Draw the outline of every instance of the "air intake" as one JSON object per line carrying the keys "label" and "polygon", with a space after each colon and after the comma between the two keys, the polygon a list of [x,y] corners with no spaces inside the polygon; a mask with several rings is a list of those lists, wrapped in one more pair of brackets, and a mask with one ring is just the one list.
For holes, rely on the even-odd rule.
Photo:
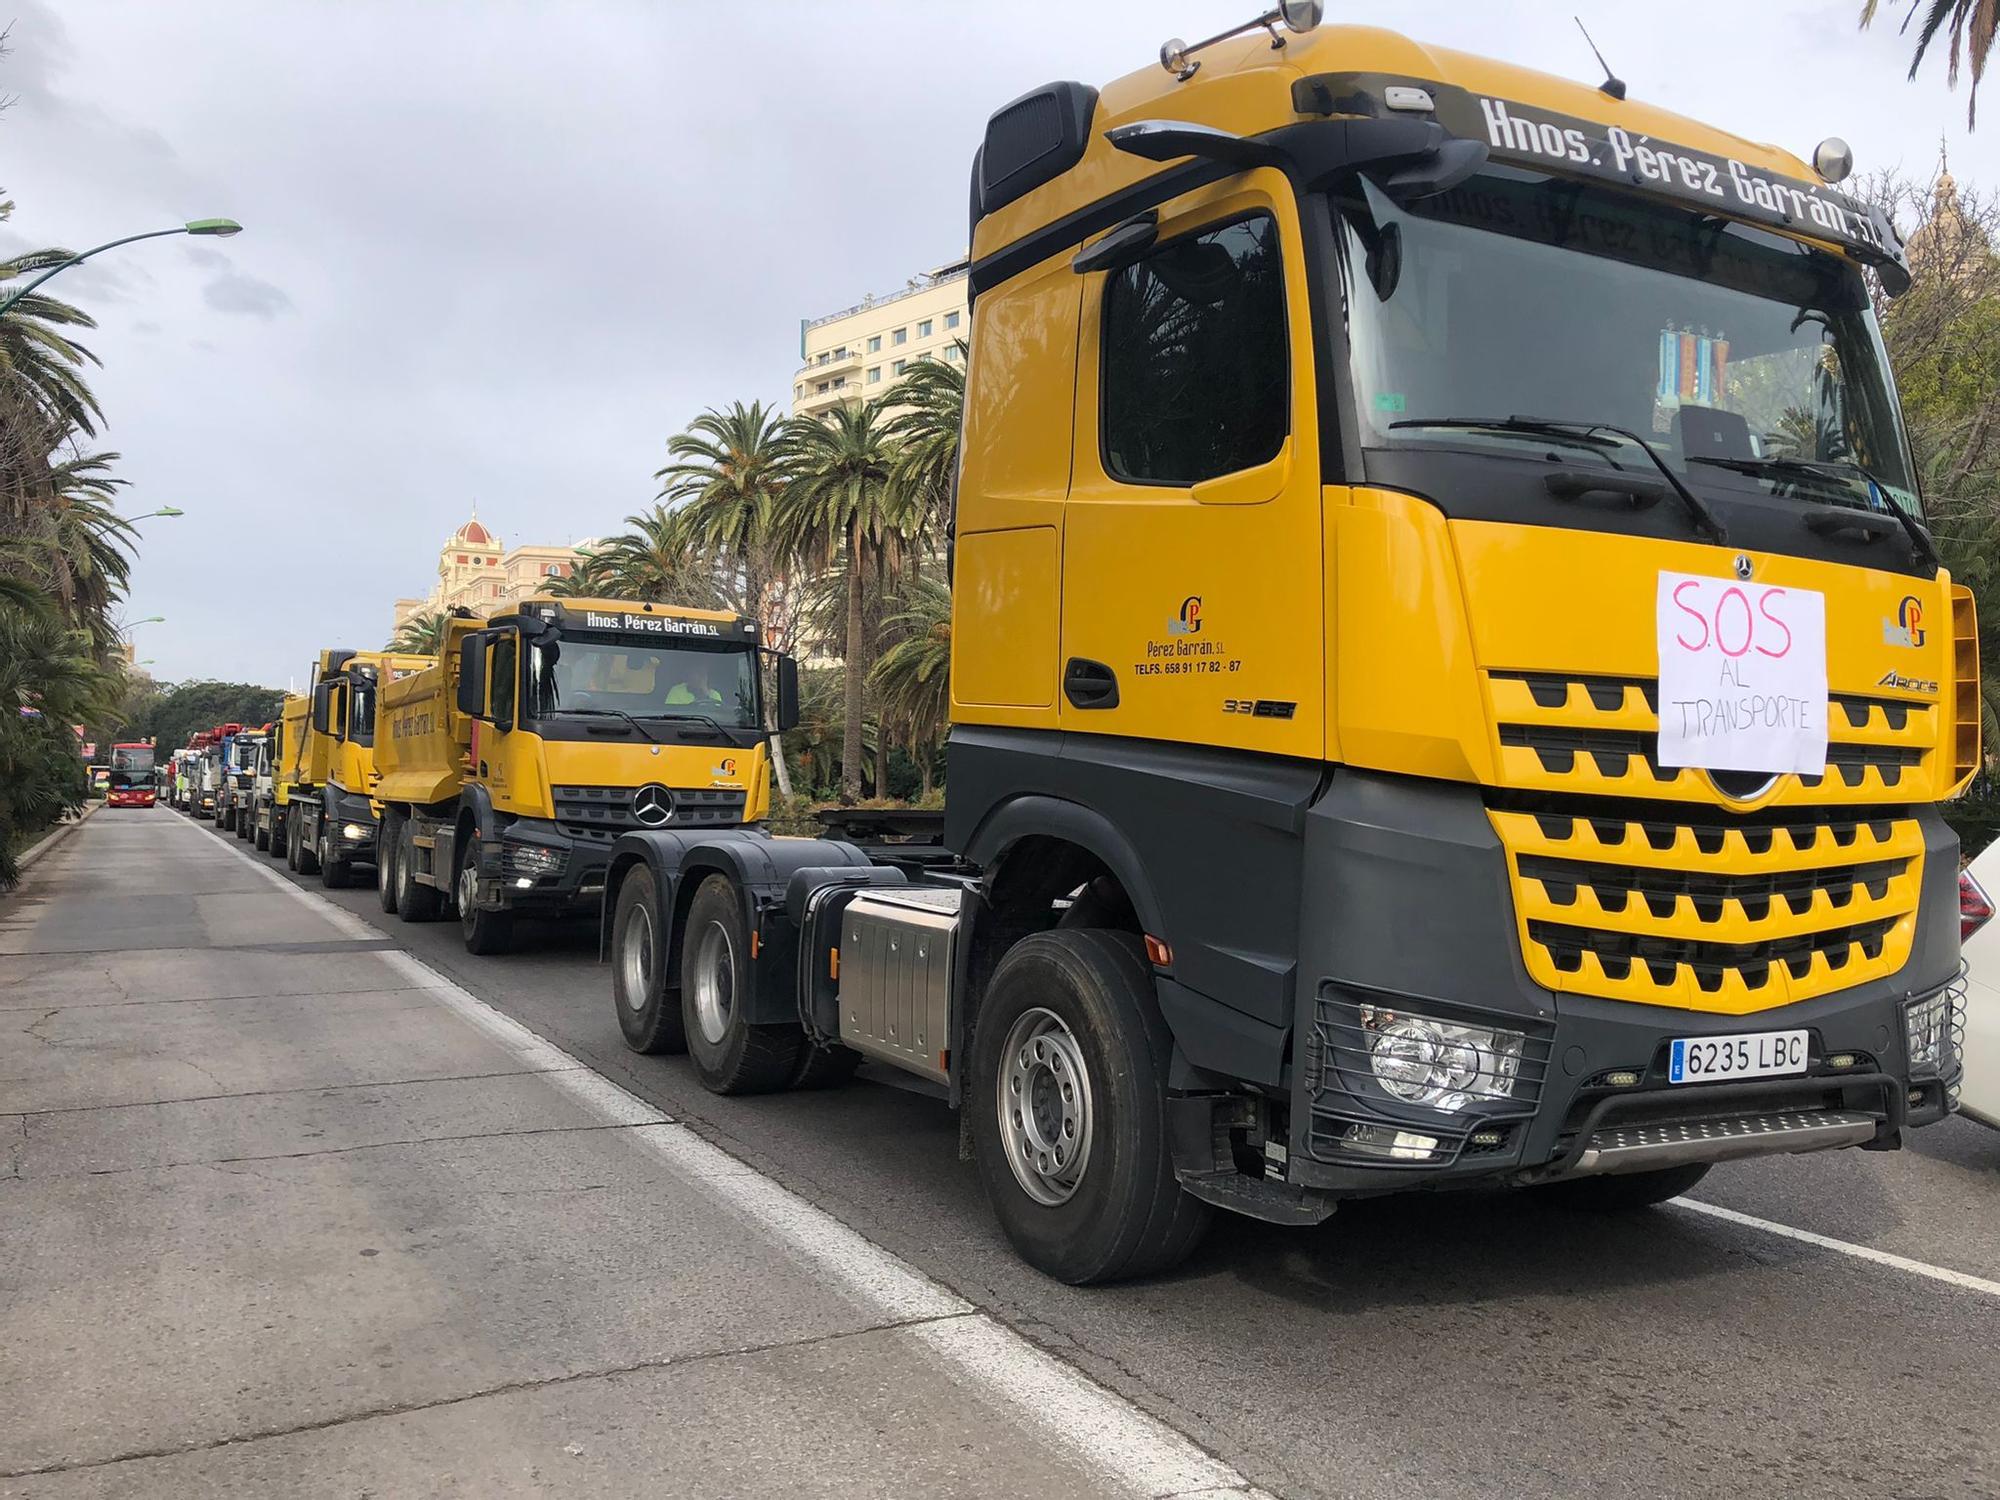
{"label": "air intake", "polygon": [[1055,82],[1021,96],[990,116],[976,166],[973,223],[1073,167],[1082,157],[1098,96],[1097,89],[1077,82]]}

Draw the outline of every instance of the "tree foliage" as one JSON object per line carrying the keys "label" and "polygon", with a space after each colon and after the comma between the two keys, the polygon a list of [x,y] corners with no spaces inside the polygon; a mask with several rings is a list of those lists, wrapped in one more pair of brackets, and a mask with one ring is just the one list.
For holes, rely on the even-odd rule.
{"label": "tree foliage", "polygon": [[[1948,37],[1947,88],[1956,88],[1963,64],[1969,64],[1968,130],[1976,125],[1976,94],[2000,24],[2000,6],[1993,0],[1909,0],[1900,29],[1905,35],[1916,25],[1916,43],[1908,76],[1915,79],[1930,48],[1941,32]],[[1879,0],[1864,0],[1859,23],[1864,29],[1871,24],[1879,8]]]}

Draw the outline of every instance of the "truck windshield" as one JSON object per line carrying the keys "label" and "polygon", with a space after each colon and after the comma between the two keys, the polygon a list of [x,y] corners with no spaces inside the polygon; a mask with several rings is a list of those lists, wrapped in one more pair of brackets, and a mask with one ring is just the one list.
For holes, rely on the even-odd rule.
{"label": "truck windshield", "polygon": [[1549,435],[1478,427],[1477,419],[1525,416],[1587,428],[1595,422],[1643,436],[1690,483],[1746,485],[1831,503],[1920,512],[1911,463],[1878,329],[1860,273],[1846,261],[1778,235],[1710,215],[1636,201],[1580,183],[1495,167],[1458,189],[1400,208],[1367,184],[1339,203],[1349,269],[1349,330],[1362,447],[1548,445]]}
{"label": "truck windshield", "polygon": [[626,715],[638,720],[709,719],[724,728],[753,728],[757,723],[755,660],[750,651],[636,642],[622,637],[567,633],[533,643],[528,651],[527,718],[546,718],[564,713]]}

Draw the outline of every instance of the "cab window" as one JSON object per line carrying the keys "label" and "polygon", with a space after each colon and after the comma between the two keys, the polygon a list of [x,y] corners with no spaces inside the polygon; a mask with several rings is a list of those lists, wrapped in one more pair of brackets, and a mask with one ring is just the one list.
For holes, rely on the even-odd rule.
{"label": "cab window", "polygon": [[1172,241],[1107,278],[1103,313],[1102,424],[1105,468],[1113,478],[1133,483],[1184,486],[1257,466],[1276,457],[1288,431],[1288,355],[1280,246],[1275,219],[1263,213]]}
{"label": "cab window", "polygon": [[490,696],[492,717],[496,725],[510,729],[514,722],[516,679],[516,639],[512,631],[503,631],[495,641],[490,654]]}

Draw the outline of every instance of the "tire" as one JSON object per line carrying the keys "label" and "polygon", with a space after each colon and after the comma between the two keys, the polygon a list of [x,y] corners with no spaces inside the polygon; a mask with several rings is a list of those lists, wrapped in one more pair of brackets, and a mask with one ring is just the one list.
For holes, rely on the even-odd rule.
{"label": "tire", "polygon": [[682,930],[679,963],[681,1016],[688,1054],[700,1083],[717,1094],[744,1094],[774,1091],[788,1086],[797,1070],[805,1035],[797,1025],[753,1025],[744,1020],[738,998],[749,993],[750,979],[747,971],[748,937],[739,893],[727,875],[711,874],[698,887]]}
{"label": "tire", "polygon": [[252,840],[253,846],[257,851],[264,852],[270,851],[271,829],[267,824],[257,822],[253,817],[253,831]]}
{"label": "tire", "polygon": [[1538,1185],[1528,1190],[1544,1202],[1567,1209],[1594,1212],[1630,1212],[1662,1204],[1684,1194],[1709,1174],[1711,1163],[1695,1163],[1652,1171],[1614,1174],[1568,1179]]}
{"label": "tire", "polygon": [[397,910],[394,879],[399,847],[400,817],[392,811],[385,811],[377,831],[376,882],[379,909],[386,914],[394,914]]}
{"label": "tire", "polygon": [[513,935],[512,913],[479,910],[474,900],[478,863],[479,840],[475,834],[465,841],[454,882],[462,936],[467,951],[480,957],[503,953],[511,946]]}
{"label": "tire", "polygon": [[688,1049],[680,993],[666,985],[669,952],[657,913],[657,883],[650,868],[642,863],[634,867],[621,883],[613,920],[611,955],[614,1004],[625,1045],[641,1054],[683,1053]]}
{"label": "tire", "polygon": [[402,920],[408,922],[424,922],[436,919],[442,906],[441,893],[431,886],[419,884],[412,872],[416,863],[415,824],[407,818],[398,818],[397,823],[397,843],[394,850],[394,909]]}
{"label": "tire", "polygon": [[273,856],[289,863],[289,841],[287,837],[287,819],[274,805],[271,813],[269,839],[269,851]]}
{"label": "tire", "polygon": [[[1210,1209],[1180,1188],[1171,1159],[1163,1104],[1172,1046],[1138,938],[1101,929],[1068,929],[1030,935],[1005,953],[983,1001],[973,1036],[969,1098],[974,1154],[989,1201],[1011,1243],[1027,1263],[1069,1285],[1109,1281],[1157,1273],[1178,1264],[1197,1246],[1211,1218]],[[1003,1121],[998,1101],[1016,1098],[1024,1102]]]}
{"label": "tire", "polygon": [[295,817],[292,829],[290,842],[296,851],[296,861],[294,868],[302,875],[310,876],[320,872],[320,863],[317,840],[309,843],[305,837],[305,821],[302,814]]}
{"label": "tire", "polygon": [[316,859],[323,887],[330,889],[343,889],[353,884],[353,866],[349,859],[337,853],[336,828],[332,819],[322,819]]}
{"label": "tire", "polygon": [[282,856],[287,868],[294,871],[298,871],[298,831],[296,815],[288,811],[285,824],[286,836],[283,842]]}
{"label": "tire", "polygon": [[802,1038],[797,1065],[790,1083],[791,1088],[807,1089],[839,1087],[849,1081],[863,1059],[861,1054],[843,1045],[818,1046],[808,1038]]}

